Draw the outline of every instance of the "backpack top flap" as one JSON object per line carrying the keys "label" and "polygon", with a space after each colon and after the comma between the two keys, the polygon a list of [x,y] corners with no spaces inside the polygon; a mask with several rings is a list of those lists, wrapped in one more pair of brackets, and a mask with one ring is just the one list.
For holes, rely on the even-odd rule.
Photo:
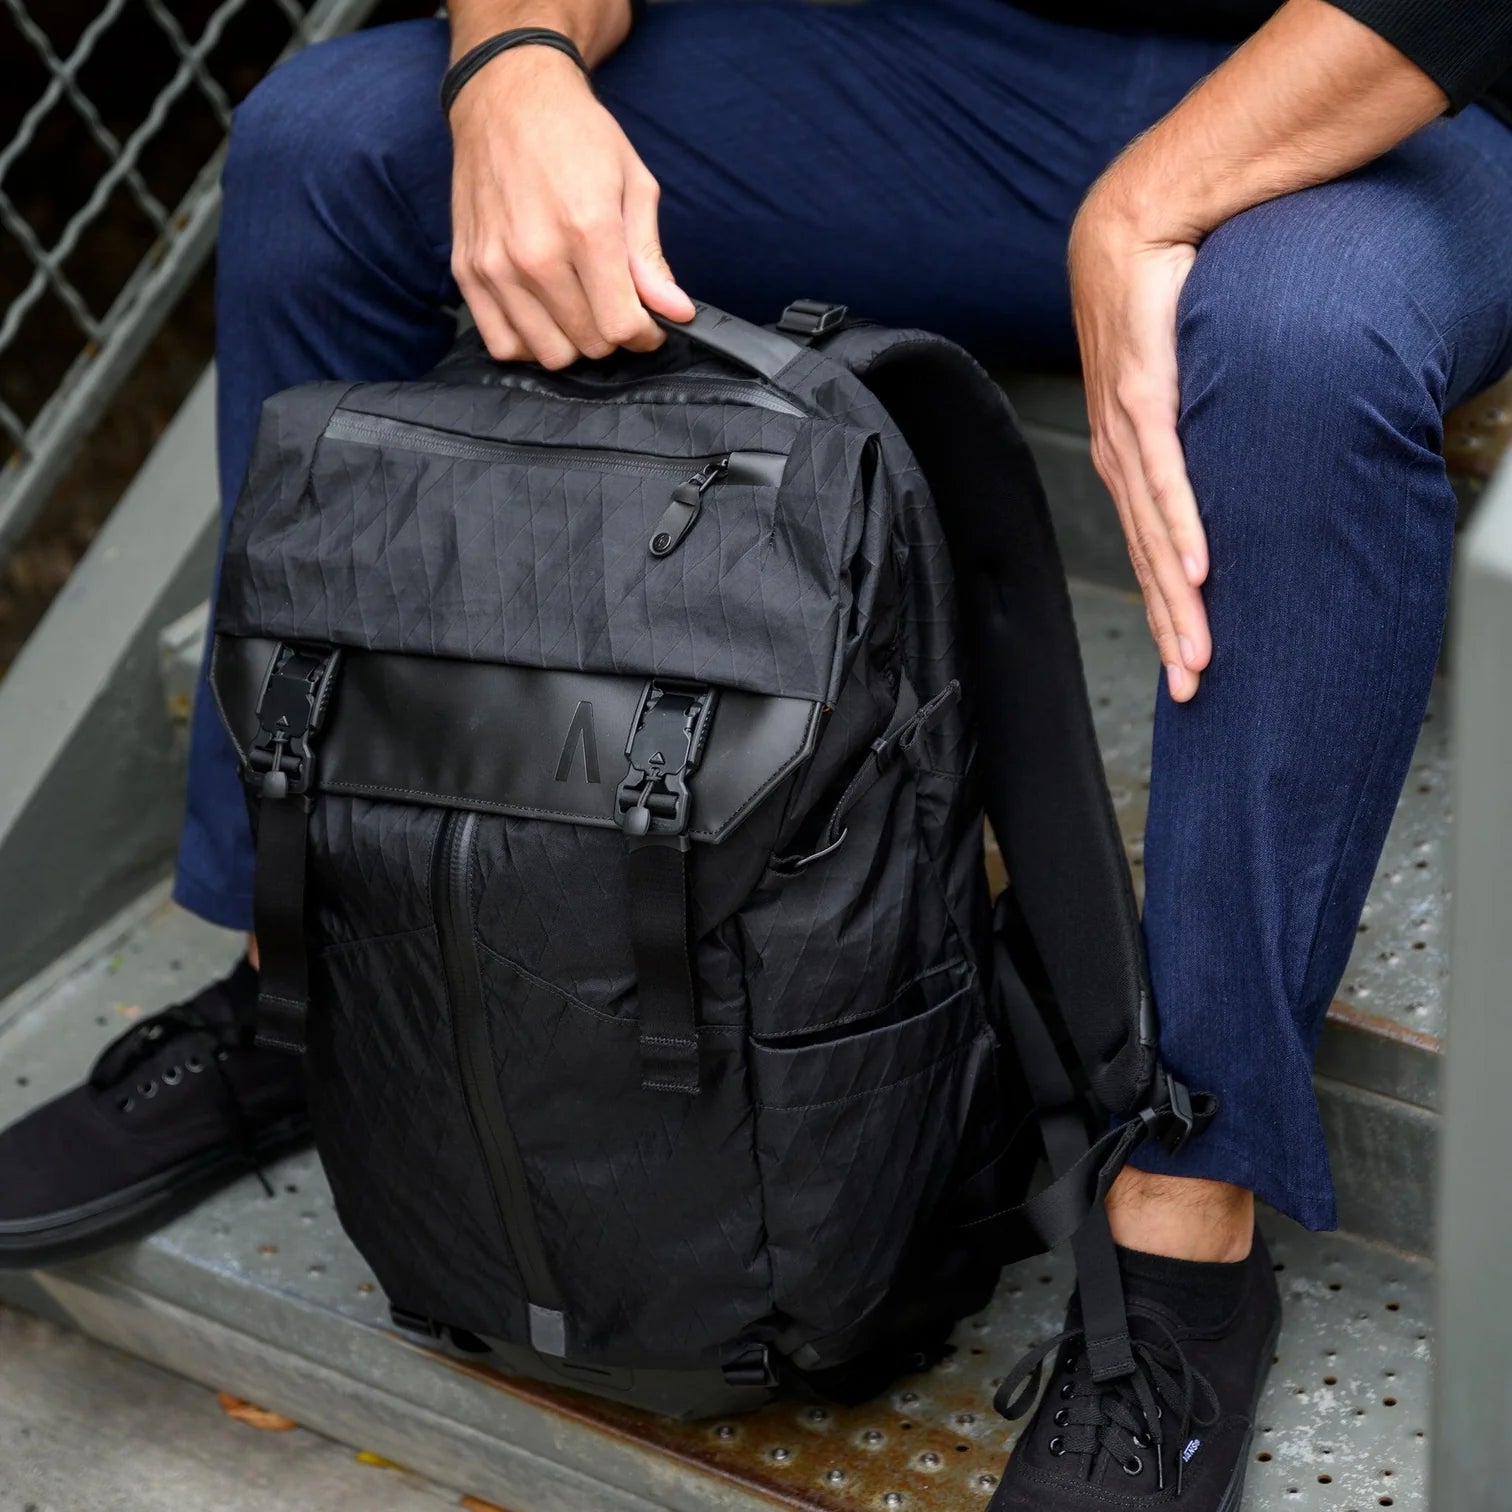
{"label": "backpack top flap", "polygon": [[[771,389],[739,402],[673,394],[668,374],[649,398],[630,390],[584,399],[540,392],[541,372],[503,364],[490,385],[471,380],[465,368],[413,384],[307,385],[274,396],[264,407],[251,469],[230,524],[216,631],[362,650],[602,675],[657,676],[832,704],[844,677],[848,626],[867,606],[888,523],[870,488],[868,438],[860,429],[817,416]],[[675,498],[692,496],[698,521],[661,551]]]}
{"label": "backpack top flap", "polygon": [[932,334],[861,326],[839,332],[822,349],[856,373],[883,404],[901,437],[883,434],[884,466],[897,474],[917,459],[949,547],[979,746],[984,802],[1019,904],[1069,1037],[1098,1103],[1113,1117],[1129,1117],[1147,1103],[1155,1072],[1157,1046],[1136,901],[1097,744],[1065,578],[1041,481],[1001,387],[959,346]]}

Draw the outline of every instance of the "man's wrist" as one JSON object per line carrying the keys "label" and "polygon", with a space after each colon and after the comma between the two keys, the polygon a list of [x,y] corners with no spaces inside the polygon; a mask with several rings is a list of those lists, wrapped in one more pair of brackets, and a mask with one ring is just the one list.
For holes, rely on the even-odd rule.
{"label": "man's wrist", "polygon": [[448,8],[451,30],[451,59],[453,63],[480,44],[504,32],[521,28],[540,28],[556,31],[572,41],[592,68],[623,42],[629,31],[631,16],[630,0],[486,0],[464,0],[460,4],[455,1]]}
{"label": "man's wrist", "polygon": [[1094,218],[1134,245],[1198,244],[1225,217],[1217,207],[1208,204],[1207,175],[1203,163],[1181,161],[1182,154],[1173,154],[1159,127],[1134,142],[1106,171],[1089,193],[1085,207],[1089,218]]}
{"label": "man's wrist", "polygon": [[520,28],[504,32],[474,48],[450,66],[443,78],[439,97],[443,112],[449,120],[460,96],[466,93],[477,77],[495,63],[511,54],[527,53],[532,62],[524,71],[516,70],[511,75],[510,90],[518,90],[522,79],[530,79],[542,57],[554,54],[567,60],[582,79],[587,79],[587,63],[573,43],[564,34],[544,28]]}

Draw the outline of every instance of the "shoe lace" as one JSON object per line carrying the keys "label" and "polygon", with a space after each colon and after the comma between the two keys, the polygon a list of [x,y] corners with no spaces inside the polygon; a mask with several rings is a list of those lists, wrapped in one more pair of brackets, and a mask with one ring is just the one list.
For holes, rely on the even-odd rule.
{"label": "shoe lace", "polygon": [[994,1399],[995,1410],[1010,1421],[1022,1417],[1037,1398],[1047,1360],[1064,1348],[1070,1374],[1059,1390],[1063,1404],[1052,1417],[1058,1432],[1050,1442],[1052,1454],[1084,1457],[1083,1474],[1090,1479],[1101,1451],[1108,1454],[1133,1475],[1142,1469],[1137,1450],[1154,1453],[1159,1489],[1165,1489],[1167,1425],[1178,1424],[1175,1442],[1176,1496],[1182,1495],[1184,1462],[1181,1451],[1194,1427],[1207,1428],[1217,1421],[1221,1407],[1210,1381],[1191,1365],[1164,1317],[1132,1299],[1126,1307],[1131,1324],[1141,1324],[1130,1340],[1134,1372],[1103,1382],[1094,1381],[1082,1344],[1086,1331],[1076,1326],[1032,1347],[1002,1380]]}
{"label": "shoe lace", "polygon": [[206,999],[217,990],[213,986],[189,1002],[172,1005],[135,1025],[107,1045],[95,1061],[87,1081],[96,1092],[109,1092],[128,1080],[143,1063],[152,1058],[174,1040],[197,1034],[209,1038],[208,1068],[212,1068],[236,1143],[250,1172],[254,1173],[268,1196],[275,1195],[256,1149],[255,1128],[225,1067],[230,1050],[247,1047],[251,1031],[232,1014],[210,1014]]}

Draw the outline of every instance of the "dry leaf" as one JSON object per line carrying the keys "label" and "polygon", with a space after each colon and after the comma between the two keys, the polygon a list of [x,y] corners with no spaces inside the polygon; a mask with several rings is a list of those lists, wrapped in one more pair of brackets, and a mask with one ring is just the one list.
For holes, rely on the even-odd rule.
{"label": "dry leaf", "polygon": [[359,1463],[377,1468],[399,1471],[405,1471],[406,1467],[370,1451],[358,1451],[354,1457]]}
{"label": "dry leaf", "polygon": [[298,1426],[294,1421],[276,1413],[239,1399],[225,1392],[217,1393],[217,1403],[227,1416],[263,1431],[289,1431]]}
{"label": "dry leaf", "polygon": [[465,1494],[461,1499],[459,1505],[468,1512],[507,1512],[509,1510]]}

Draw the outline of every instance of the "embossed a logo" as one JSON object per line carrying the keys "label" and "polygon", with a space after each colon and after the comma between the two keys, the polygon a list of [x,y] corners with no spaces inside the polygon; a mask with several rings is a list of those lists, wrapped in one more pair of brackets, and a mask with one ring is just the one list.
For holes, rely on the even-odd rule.
{"label": "embossed a logo", "polygon": [[592,703],[583,699],[578,704],[565,737],[555,775],[556,782],[566,782],[570,779],[577,747],[582,747],[584,776],[588,783],[598,785],[600,781],[598,757]]}

